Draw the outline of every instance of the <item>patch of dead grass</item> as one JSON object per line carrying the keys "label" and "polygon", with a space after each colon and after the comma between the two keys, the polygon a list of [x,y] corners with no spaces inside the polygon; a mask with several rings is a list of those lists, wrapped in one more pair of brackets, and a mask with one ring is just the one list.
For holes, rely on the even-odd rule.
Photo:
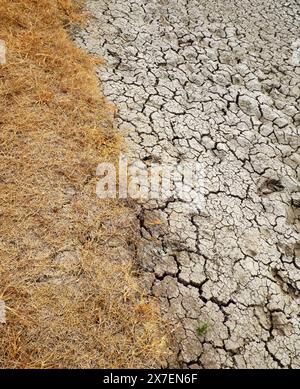
{"label": "patch of dead grass", "polygon": [[[0,324],[0,366],[12,368],[46,368],[99,367],[103,368],[148,367],[160,366],[165,357],[166,339],[157,306],[143,297],[138,280],[132,273],[131,251],[130,246],[136,234],[135,217],[131,209],[115,201],[105,202],[97,199],[95,193],[96,180],[95,176],[96,166],[103,157],[114,159],[120,150],[121,142],[113,126],[113,109],[101,95],[94,67],[100,61],[88,55],[73,44],[65,28],[83,20],[78,3],[70,0],[2,0],[0,4],[0,36],[7,44],[7,64],[0,66],[0,297],[6,304],[6,324]],[[112,239],[119,244],[111,244]]]}

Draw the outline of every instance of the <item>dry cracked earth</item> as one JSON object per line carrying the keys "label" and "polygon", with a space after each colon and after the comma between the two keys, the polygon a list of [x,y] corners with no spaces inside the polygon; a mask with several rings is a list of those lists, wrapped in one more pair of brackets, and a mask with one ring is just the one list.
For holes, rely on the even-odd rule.
{"label": "dry cracked earth", "polygon": [[146,272],[149,291],[160,300],[163,311],[173,325],[176,340],[170,365],[195,368],[300,368],[300,242],[299,238],[300,192],[299,176],[300,172],[299,140],[300,118],[300,3],[296,0],[210,0],[87,0],[88,8],[93,16],[88,27],[76,36],[77,42],[88,50],[105,58],[108,66],[99,70],[106,97],[118,106],[117,123],[120,130],[125,132],[130,154],[143,161],[174,162],[200,162],[206,179],[201,183],[206,205],[201,207],[179,198],[147,201],[140,205],[139,218],[143,243],[138,253],[138,261]]}

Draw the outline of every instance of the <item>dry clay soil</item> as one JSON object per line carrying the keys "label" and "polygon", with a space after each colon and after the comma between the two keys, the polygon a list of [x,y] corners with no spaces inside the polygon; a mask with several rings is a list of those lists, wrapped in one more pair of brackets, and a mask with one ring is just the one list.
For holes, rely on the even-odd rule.
{"label": "dry clay soil", "polygon": [[99,70],[105,94],[118,108],[117,127],[125,133],[130,155],[148,163],[200,163],[206,178],[201,183],[205,204],[177,197],[145,201],[139,208],[142,243],[136,259],[146,274],[148,292],[159,299],[164,313],[173,326],[176,340],[169,366],[213,368],[300,368],[300,251],[299,232],[300,196],[299,175],[300,171],[299,140],[300,116],[300,2],[295,0],[233,0],[87,0],[87,6],[92,16],[88,27],[76,35],[76,41],[87,50],[107,59],[107,66]]}

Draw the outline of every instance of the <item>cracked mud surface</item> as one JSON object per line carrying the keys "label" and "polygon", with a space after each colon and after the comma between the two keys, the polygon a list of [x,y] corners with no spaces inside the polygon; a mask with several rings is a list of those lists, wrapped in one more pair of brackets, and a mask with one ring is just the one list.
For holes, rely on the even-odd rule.
{"label": "cracked mud surface", "polygon": [[[295,0],[274,1],[176,0],[88,0],[88,7],[94,17],[87,29],[76,36],[79,44],[105,58],[108,65],[99,72],[106,96],[118,106],[117,122],[120,129],[126,131],[130,153],[136,158],[163,162],[198,161],[203,165],[206,178],[204,182],[205,206],[202,210],[182,200],[149,201],[141,206],[139,218],[143,243],[138,253],[138,260],[147,272],[147,283],[152,294],[160,299],[163,310],[172,322],[178,344],[174,348],[170,366],[213,368],[300,368],[300,243],[299,239],[300,191],[299,177],[300,79],[300,4]],[[196,329],[204,323],[208,324],[208,332],[198,335]]]}

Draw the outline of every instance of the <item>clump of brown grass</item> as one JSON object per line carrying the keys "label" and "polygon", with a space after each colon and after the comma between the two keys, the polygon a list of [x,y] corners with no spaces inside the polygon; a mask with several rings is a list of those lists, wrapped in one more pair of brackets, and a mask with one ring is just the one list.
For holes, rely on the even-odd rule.
{"label": "clump of brown grass", "polygon": [[5,302],[7,309],[7,324],[0,324],[0,366],[13,368],[132,367],[155,367],[163,362],[166,346],[159,313],[154,303],[144,300],[137,278],[133,277],[129,246],[136,232],[133,211],[114,201],[104,203],[95,197],[95,171],[102,155],[114,159],[120,148],[120,142],[113,126],[113,111],[100,94],[94,66],[100,61],[88,55],[73,44],[66,30],[71,24],[82,20],[78,3],[70,0],[2,0],[0,6],[0,36],[7,44],[7,65],[0,65],[0,296]]}

